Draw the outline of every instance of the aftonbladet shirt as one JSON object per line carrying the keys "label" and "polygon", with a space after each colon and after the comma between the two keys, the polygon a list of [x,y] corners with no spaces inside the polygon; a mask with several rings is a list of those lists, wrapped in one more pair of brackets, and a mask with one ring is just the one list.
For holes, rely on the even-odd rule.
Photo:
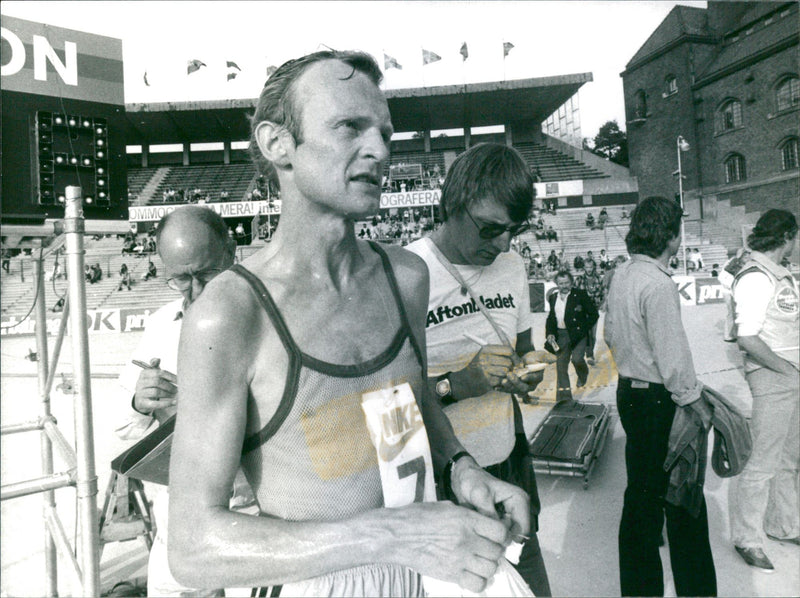
{"label": "aftonbladet shirt", "polygon": [[466,367],[481,348],[475,341],[467,337],[465,333],[488,344],[503,344],[480,309],[484,309],[490,312],[496,323],[514,344],[518,334],[531,328],[533,320],[530,308],[529,289],[523,259],[514,252],[501,253],[492,264],[486,266],[454,265],[464,280],[473,290],[482,304],[475,304],[469,295],[462,294],[460,285],[440,262],[428,245],[431,241],[425,237],[405,247],[423,258],[428,266],[430,277],[430,291],[426,324],[426,335],[429,377],[434,377],[450,371],[457,371]]}
{"label": "aftonbladet shirt", "polygon": [[635,253],[629,261],[617,266],[609,291],[604,337],[610,348],[620,376],[664,385],[678,405],[686,405],[700,398],[702,384],[696,377],[687,336],[682,324],[678,291],[666,268],[653,258]]}

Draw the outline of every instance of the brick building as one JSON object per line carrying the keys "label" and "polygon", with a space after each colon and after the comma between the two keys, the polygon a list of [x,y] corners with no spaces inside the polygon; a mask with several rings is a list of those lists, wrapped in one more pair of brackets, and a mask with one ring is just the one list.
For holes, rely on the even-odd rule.
{"label": "brick building", "polygon": [[638,177],[640,196],[658,195],[672,197],[677,195],[678,136],[688,141],[689,150],[681,152],[685,207],[691,217],[710,223],[721,222],[735,228],[754,222],[760,212],[773,207],[788,209],[800,215],[800,172],[798,168],[798,130],[800,111],[800,80],[798,76],[798,39],[800,29],[797,2],[725,2],[709,1],[707,9],[676,5],[621,72],[624,90],[631,174]]}

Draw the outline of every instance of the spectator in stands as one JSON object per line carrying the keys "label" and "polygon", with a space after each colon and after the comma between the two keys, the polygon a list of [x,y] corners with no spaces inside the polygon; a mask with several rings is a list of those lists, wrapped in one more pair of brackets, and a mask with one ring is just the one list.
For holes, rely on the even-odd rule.
{"label": "spectator in stands", "polygon": [[10,273],[10,266],[11,252],[7,249],[2,249],[2,268],[7,274]]}
{"label": "spectator in stands", "polygon": [[586,227],[591,228],[593,229],[595,225],[595,220],[593,214],[589,211],[586,216],[585,223]]}
{"label": "spectator in stands", "polygon": [[235,229],[235,238],[238,245],[242,245],[246,243],[246,232],[242,222],[238,222]]}
{"label": "spectator in stands", "polygon": [[558,256],[556,255],[555,250],[551,250],[551,251],[547,259],[547,263],[548,267],[551,271],[557,271],[560,265]]}
{"label": "spectator in stands", "polygon": [[120,267],[119,274],[121,276],[122,276],[127,273],[128,273],[129,270],[127,265],[126,263],[122,263]]}
{"label": "spectator in stands", "polygon": [[712,264],[711,276],[715,278],[719,276],[719,264],[717,263]]}
{"label": "spectator in stands", "polygon": [[[593,302],[596,309],[599,311],[604,305],[605,296],[604,281],[598,272],[594,260],[588,258],[584,263],[582,272],[577,273],[575,280],[575,288],[585,291]],[[585,349],[586,360],[589,365],[595,365],[594,351],[596,340],[597,320],[589,330],[587,336],[586,351]]]}
{"label": "spectator in stands", "polygon": [[530,259],[531,255],[531,251],[530,247],[527,242],[523,242],[522,245],[520,252],[521,256],[525,259]]}
{"label": "spectator in stands", "polygon": [[128,254],[133,254],[136,243],[133,237],[126,238],[123,243],[122,251],[121,252],[123,255],[127,253]]}
{"label": "spectator in stands", "polygon": [[546,333],[549,346],[553,348],[557,345],[559,350],[553,351],[557,356],[557,402],[572,400],[571,383],[569,375],[569,363],[572,362],[577,375],[577,387],[581,388],[586,384],[589,372],[585,357],[587,338],[599,315],[593,302],[585,292],[574,287],[572,274],[567,269],[561,269],[554,278],[558,288],[558,293],[552,293],[548,299],[550,308],[546,323]]}
{"label": "spectator in stands", "polygon": [[[669,260],[669,261],[668,265],[671,270],[677,270],[679,266],[679,259],[674,254]],[[687,268],[688,266],[688,259],[687,261]]]}
{"label": "spectator in stands", "polygon": [[124,285],[127,289],[127,290],[131,291],[131,275],[129,271],[125,268],[126,269],[120,271],[121,279],[117,287],[117,291],[121,291]]}
{"label": "spectator in stands", "polygon": [[698,248],[694,248],[692,254],[692,260],[695,264],[697,269],[701,270],[704,268],[702,256]]}
{"label": "spectator in stands", "polygon": [[54,313],[58,313],[63,312],[64,307],[65,303],[65,297],[61,296],[53,306],[50,310]]}
{"label": "spectator in stands", "polygon": [[601,249],[598,257],[598,261],[601,268],[604,269],[607,267],[610,262],[610,260],[607,254],[605,249]]}
{"label": "spectator in stands", "polygon": [[605,225],[608,220],[608,213],[605,207],[603,207],[600,212],[598,217],[597,224],[596,228],[602,230],[603,230]]}
{"label": "spectator in stands", "polygon": [[155,238],[149,238],[146,242],[146,251],[149,253],[156,253],[156,242]]}
{"label": "spectator in stands", "polygon": [[546,236],[548,242],[552,241],[556,242],[558,241],[558,237],[557,232],[553,229],[552,225],[547,227]]}
{"label": "spectator in stands", "polygon": [[157,269],[154,263],[149,259],[147,270],[141,278],[146,281],[157,276]]}
{"label": "spectator in stands", "polygon": [[587,253],[587,257],[586,255],[585,261],[594,261],[593,251],[592,250],[588,250]]}
{"label": "spectator in stands", "polygon": [[583,269],[584,265],[584,260],[580,255],[576,255],[573,261],[573,270],[577,273]]}
{"label": "spectator in stands", "polygon": [[629,218],[629,215],[626,208],[622,208],[621,215],[621,219],[625,220]]}

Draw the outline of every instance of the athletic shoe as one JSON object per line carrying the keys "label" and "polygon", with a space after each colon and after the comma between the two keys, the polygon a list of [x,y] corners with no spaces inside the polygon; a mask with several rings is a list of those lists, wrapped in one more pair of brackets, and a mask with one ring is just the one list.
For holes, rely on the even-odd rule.
{"label": "athletic shoe", "polygon": [[797,545],[800,545],[800,537],[788,538],[781,538],[768,534],[766,534],[768,538],[775,541],[783,543],[789,543]]}
{"label": "athletic shoe", "polygon": [[583,387],[586,385],[588,377],[583,379],[578,379],[576,386],[579,388]]}
{"label": "athletic shoe", "polygon": [[760,547],[743,548],[735,545],[735,548],[738,553],[748,565],[767,573],[772,573],[774,570],[774,566]]}

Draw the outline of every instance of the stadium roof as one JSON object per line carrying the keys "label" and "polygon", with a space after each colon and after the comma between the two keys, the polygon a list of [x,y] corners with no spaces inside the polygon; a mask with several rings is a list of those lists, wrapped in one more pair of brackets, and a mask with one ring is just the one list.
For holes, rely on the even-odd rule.
{"label": "stadium roof", "polygon": [[[593,80],[591,72],[556,76],[473,84],[387,90],[386,94],[394,126],[397,131],[435,130],[496,125],[529,120],[540,123],[567,101],[585,83]],[[253,111],[256,100],[224,100],[220,101],[126,104],[126,143],[130,145],[212,142],[226,140],[243,140],[249,138],[249,116]]]}

